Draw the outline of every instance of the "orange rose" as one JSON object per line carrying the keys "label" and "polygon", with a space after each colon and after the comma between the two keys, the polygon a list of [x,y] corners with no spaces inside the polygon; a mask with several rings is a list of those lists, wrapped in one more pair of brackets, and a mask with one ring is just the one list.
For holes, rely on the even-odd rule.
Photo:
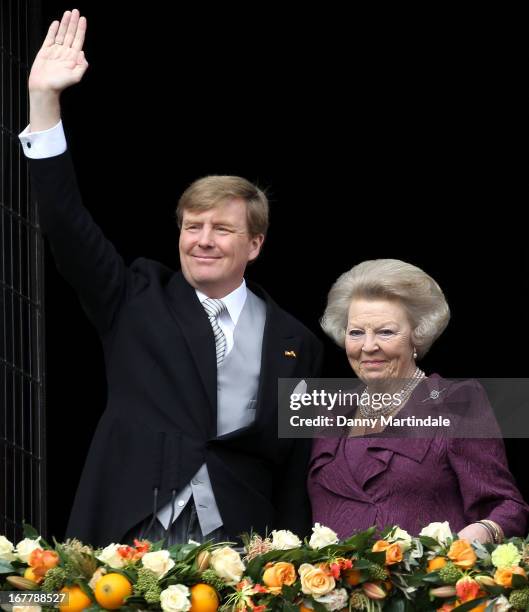
{"label": "orange rose", "polygon": [[398,563],[403,560],[402,550],[397,542],[395,542],[389,546],[386,550],[386,565],[390,565]]}
{"label": "orange rose", "polygon": [[501,568],[496,571],[494,577],[495,582],[501,586],[509,588],[512,587],[512,578],[513,574],[517,574],[522,576],[527,577],[526,573],[522,567],[518,566],[514,566],[507,568]]}
{"label": "orange rose", "polygon": [[278,562],[273,564],[265,570],[262,581],[266,586],[280,589],[284,585],[292,585],[296,580],[296,571],[293,564],[285,562]]}
{"label": "orange rose", "polygon": [[374,552],[378,552],[385,551],[390,545],[389,541],[383,540],[379,540],[373,545],[372,550]]}
{"label": "orange rose", "polygon": [[37,567],[41,565],[42,565],[42,560],[44,552],[44,550],[40,548],[37,548],[33,550],[29,556],[28,561],[28,565],[31,567]]}
{"label": "orange rose", "polygon": [[36,577],[44,577],[49,569],[58,566],[60,559],[58,553],[54,551],[38,549],[33,550],[28,561]]}
{"label": "orange rose", "polygon": [[435,557],[429,561],[427,565],[427,569],[428,573],[438,570],[445,566],[448,560],[444,557],[437,556],[439,557]]}
{"label": "orange rose", "polygon": [[463,569],[470,569],[476,563],[477,559],[476,554],[467,540],[461,539],[453,542],[447,554],[448,558],[457,566]]}
{"label": "orange rose", "polygon": [[310,564],[304,563],[299,568],[299,573],[301,580],[301,585],[303,593],[317,597],[327,594],[335,588],[335,581],[333,576],[321,566],[317,567]]}
{"label": "orange rose", "polygon": [[385,540],[379,540],[373,545],[372,550],[374,552],[380,552],[385,551],[386,555],[385,563],[388,565],[395,564],[402,561],[402,551],[398,543],[394,543],[392,544]]}

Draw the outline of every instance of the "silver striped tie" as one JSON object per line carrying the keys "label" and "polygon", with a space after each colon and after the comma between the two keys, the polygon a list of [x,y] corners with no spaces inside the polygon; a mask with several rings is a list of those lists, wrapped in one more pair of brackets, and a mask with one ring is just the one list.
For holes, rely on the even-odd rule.
{"label": "silver striped tie", "polygon": [[226,310],[226,305],[219,299],[208,298],[201,303],[207,314],[214,334],[216,349],[216,356],[217,366],[218,368],[224,359],[226,348],[226,339],[224,334],[218,323],[218,318],[223,311]]}

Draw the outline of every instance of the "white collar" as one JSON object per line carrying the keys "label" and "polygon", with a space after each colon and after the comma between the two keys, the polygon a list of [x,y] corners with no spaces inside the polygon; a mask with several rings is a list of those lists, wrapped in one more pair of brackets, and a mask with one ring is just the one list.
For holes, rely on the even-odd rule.
{"label": "white collar", "polygon": [[[247,289],[244,277],[241,284],[241,285],[233,291],[224,297],[220,298],[226,306],[229,315],[235,326],[237,323],[243,308],[247,297]],[[195,288],[197,296],[201,303],[209,297]]]}

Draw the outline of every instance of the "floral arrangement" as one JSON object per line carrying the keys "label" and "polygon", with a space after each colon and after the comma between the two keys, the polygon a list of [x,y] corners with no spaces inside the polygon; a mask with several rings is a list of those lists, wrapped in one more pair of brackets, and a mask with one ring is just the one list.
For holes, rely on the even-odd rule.
{"label": "floral arrangement", "polygon": [[[57,605],[64,612],[111,610],[162,610],[166,612],[309,612],[325,612],[438,610],[444,612],[529,610],[529,539],[512,538],[500,545],[473,543],[458,538],[445,523],[430,523],[416,538],[396,526],[376,535],[374,527],[340,542],[332,529],[316,523],[311,537],[303,542],[293,533],[281,529],[264,538],[255,534],[243,536],[244,548],[242,553],[226,543],[189,543],[164,547],[164,541],[135,540],[133,546],[112,543],[104,548],[95,549],[73,538],[50,546],[31,526],[25,525],[24,539],[15,546],[5,536],[0,536],[0,590],[16,596],[12,612],[37,612],[56,609],[44,595],[68,594],[68,600]],[[30,606],[22,595],[31,593]]]}

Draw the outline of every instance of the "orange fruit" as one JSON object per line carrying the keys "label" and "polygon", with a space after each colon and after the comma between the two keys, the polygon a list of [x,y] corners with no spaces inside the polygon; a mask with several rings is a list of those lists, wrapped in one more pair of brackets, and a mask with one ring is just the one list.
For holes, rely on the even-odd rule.
{"label": "orange fruit", "polygon": [[105,575],[100,578],[97,583],[94,590],[95,597],[100,606],[107,609],[116,609],[125,604],[125,598],[131,595],[133,591],[132,586],[129,580],[121,574],[113,572]]}
{"label": "orange fruit", "polygon": [[303,603],[301,604],[299,604],[298,609],[299,607],[299,612],[314,612],[314,610],[310,608],[306,607]]}
{"label": "orange fruit", "polygon": [[32,581],[36,583],[41,583],[45,579],[41,576],[37,576],[34,572],[32,567],[29,567],[25,570],[24,574],[24,578],[25,578]]}
{"label": "orange fruit", "polygon": [[432,572],[442,568],[443,567],[447,564],[447,560],[445,557],[437,556],[432,559],[428,562],[427,569],[428,572]]}
{"label": "orange fruit", "polygon": [[79,612],[92,605],[92,601],[79,586],[74,586],[70,587],[64,587],[59,591],[62,593],[67,593],[69,597],[68,604],[59,604],[59,609],[63,612]]}
{"label": "orange fruit", "polygon": [[200,582],[199,584],[195,585],[190,588],[191,598],[191,607],[190,612],[216,612],[219,606],[219,600],[217,592],[214,588],[209,585]]}

